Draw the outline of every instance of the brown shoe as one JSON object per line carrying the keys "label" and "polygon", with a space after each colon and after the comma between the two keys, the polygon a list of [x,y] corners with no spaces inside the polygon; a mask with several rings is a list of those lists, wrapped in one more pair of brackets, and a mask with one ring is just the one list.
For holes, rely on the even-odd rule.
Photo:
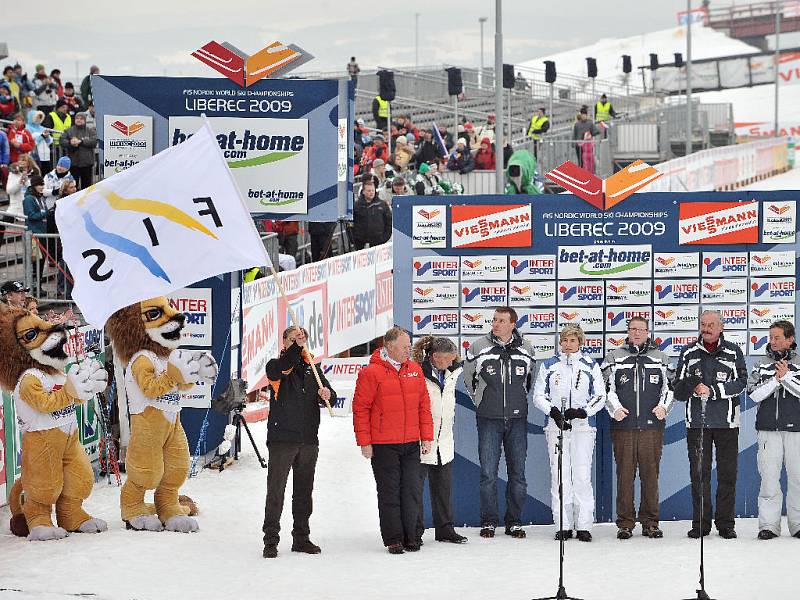
{"label": "brown shoe", "polygon": [[663,538],[663,531],[655,524],[651,524],[653,525],[644,526],[642,530],[642,535],[649,538],[654,539]]}

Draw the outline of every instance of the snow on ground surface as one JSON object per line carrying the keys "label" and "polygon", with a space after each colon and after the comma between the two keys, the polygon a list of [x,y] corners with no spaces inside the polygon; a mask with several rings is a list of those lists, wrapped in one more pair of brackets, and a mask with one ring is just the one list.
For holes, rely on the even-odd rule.
{"label": "snow on ground surface", "polygon": [[[634,71],[631,78],[631,84],[641,87],[641,76],[638,66],[649,66],[649,54],[654,51],[658,54],[660,63],[666,64],[674,62],[674,52],[680,52],[686,57],[686,27],[676,27],[625,38],[603,38],[593,44],[524,62],[520,66],[543,70],[543,60],[552,60],[556,62],[556,72],[578,76],[586,76],[586,57],[597,58],[598,80],[622,83],[622,54],[631,55]],[[723,33],[707,27],[692,27],[692,59],[696,60],[726,56],[748,54],[760,52],[758,48],[729,37]]]}
{"label": "snow on ground surface", "polygon": [[787,190],[796,190],[800,189],[800,166],[796,168],[781,174],[753,184],[742,189],[758,191]]}
{"label": "snow on ground surface", "polygon": [[[725,102],[733,105],[736,134],[748,136],[771,135],[774,131],[774,104],[775,84],[767,84],[757,86],[698,93],[692,96],[699,99],[703,103],[712,103]],[[782,135],[797,135],[800,130],[800,84],[795,80],[791,83],[779,85],[779,123]]]}
{"label": "snow on ground surface", "polygon": [[[87,504],[89,511],[109,521],[111,531],[98,535],[73,535],[61,541],[32,543],[9,534],[7,509],[0,510],[0,600],[57,600],[86,595],[97,600],[322,599],[524,599],[555,594],[558,574],[558,544],[552,538],[553,526],[528,526],[528,539],[516,540],[501,534],[493,540],[481,540],[476,529],[459,530],[470,537],[466,545],[436,543],[430,530],[420,553],[391,556],[384,550],[379,535],[374,481],[368,464],[355,447],[350,418],[324,418],[320,431],[321,447],[315,486],[315,510],[311,521],[312,539],[324,549],[320,556],[291,553],[290,499],[284,511],[282,538],[277,559],[262,559],[261,531],[266,477],[248,444],[239,463],[220,473],[206,470],[183,487],[201,506],[199,534],[126,532],[118,514],[119,489],[99,482]],[[637,534],[629,541],[616,541],[614,524],[595,525],[592,544],[571,540],[566,543],[565,581],[567,593],[586,599],[674,599],[695,597],[699,542],[686,538],[687,522],[664,522],[665,539],[651,540]],[[792,581],[800,551],[800,540],[785,535],[773,541],[756,541],[757,523],[753,518],[737,520],[738,540],[723,540],[714,533],[707,540],[706,582],[711,596],[727,600],[796,597],[796,586]],[[265,424],[251,426],[260,448],[264,448]]]}

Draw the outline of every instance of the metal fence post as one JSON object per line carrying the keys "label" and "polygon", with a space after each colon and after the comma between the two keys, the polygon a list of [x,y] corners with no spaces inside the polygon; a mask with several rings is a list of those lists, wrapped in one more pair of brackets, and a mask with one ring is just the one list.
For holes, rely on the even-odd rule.
{"label": "metal fence post", "polygon": [[25,286],[32,291],[33,288],[33,271],[32,252],[33,236],[31,231],[27,230],[24,232],[23,253],[23,261],[25,276]]}

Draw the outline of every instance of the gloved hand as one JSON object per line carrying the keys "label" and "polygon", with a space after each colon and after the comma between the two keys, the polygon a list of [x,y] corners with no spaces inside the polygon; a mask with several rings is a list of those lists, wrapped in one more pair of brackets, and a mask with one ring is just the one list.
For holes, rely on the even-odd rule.
{"label": "gloved hand", "polygon": [[195,356],[199,364],[199,369],[198,376],[202,382],[208,385],[213,385],[216,380],[219,371],[217,362],[209,351],[197,351]]}
{"label": "gloved hand", "polygon": [[549,415],[559,429],[563,429],[565,431],[571,430],[572,427],[570,423],[565,420],[560,410],[556,407],[551,407]]}
{"label": "gloved hand", "polygon": [[567,420],[571,420],[576,418],[580,419],[584,419],[588,417],[586,410],[582,408],[567,408],[564,414],[564,418]]}
{"label": "gloved hand", "polygon": [[179,384],[195,384],[201,382],[200,371],[200,363],[193,352],[185,350],[176,349],[171,352],[168,359],[167,371],[174,380]]}
{"label": "gloved hand", "polygon": [[69,391],[73,393],[77,400],[81,402],[89,400],[96,394],[101,392],[107,388],[108,375],[102,364],[98,360],[87,359],[71,368],[67,376]]}

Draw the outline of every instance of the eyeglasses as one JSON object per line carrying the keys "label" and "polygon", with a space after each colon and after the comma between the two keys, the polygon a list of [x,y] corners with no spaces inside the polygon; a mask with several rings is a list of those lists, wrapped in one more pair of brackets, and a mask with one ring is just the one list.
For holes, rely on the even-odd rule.
{"label": "eyeglasses", "polygon": [[628,328],[628,331],[631,332],[646,332],[649,330],[646,328]]}

